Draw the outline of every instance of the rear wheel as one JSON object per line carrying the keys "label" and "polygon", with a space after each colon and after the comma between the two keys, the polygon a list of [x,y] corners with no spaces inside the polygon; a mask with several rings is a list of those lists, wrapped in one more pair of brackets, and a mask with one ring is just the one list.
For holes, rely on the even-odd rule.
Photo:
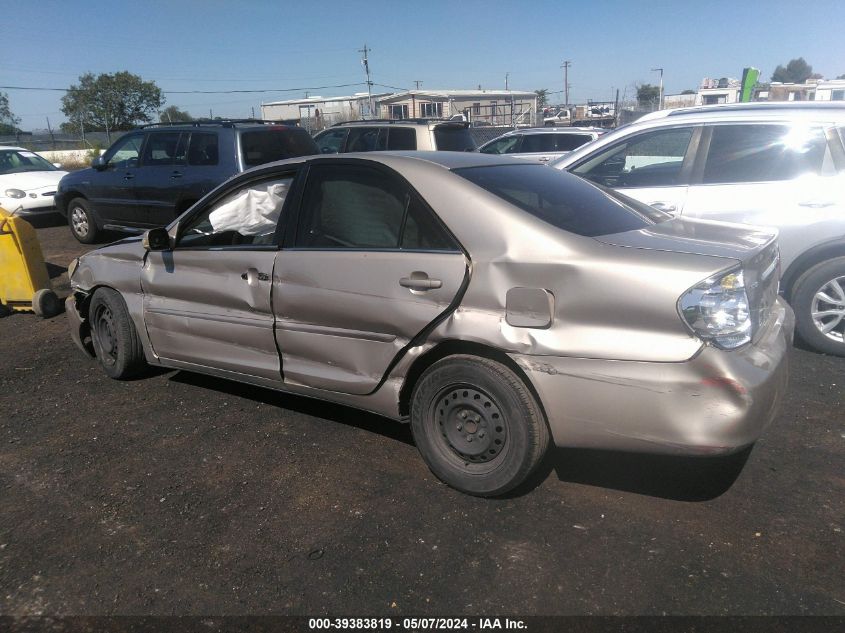
{"label": "rear wheel", "polygon": [[98,361],[108,376],[115,379],[126,379],[138,374],[146,367],[146,363],[141,342],[122,297],[116,291],[106,288],[100,288],[94,293],[89,310],[89,320],[92,342]]}
{"label": "rear wheel", "polygon": [[94,243],[100,232],[95,222],[87,201],[82,198],[74,198],[68,205],[67,213],[68,223],[74,236],[79,242],[87,244]]}
{"label": "rear wheel", "polygon": [[792,293],[792,305],[795,311],[797,329],[802,339],[817,350],[834,355],[845,356],[845,257],[839,257],[819,264],[810,269],[799,278]]}
{"label": "rear wheel", "polygon": [[412,398],[411,422],[414,439],[424,460],[437,477],[454,488],[472,495],[491,496],[504,494],[522,483],[538,466],[547,450],[549,434],[545,419],[531,392],[517,375],[504,365],[488,359],[462,355],[448,357],[432,365],[421,377],[414,390]]}

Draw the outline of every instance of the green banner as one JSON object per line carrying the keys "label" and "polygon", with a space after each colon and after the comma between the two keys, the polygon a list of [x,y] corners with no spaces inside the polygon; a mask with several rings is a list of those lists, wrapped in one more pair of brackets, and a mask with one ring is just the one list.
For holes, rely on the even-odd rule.
{"label": "green banner", "polygon": [[742,85],[740,98],[740,102],[750,102],[752,98],[754,86],[755,86],[759,77],[759,70],[752,67],[743,68]]}

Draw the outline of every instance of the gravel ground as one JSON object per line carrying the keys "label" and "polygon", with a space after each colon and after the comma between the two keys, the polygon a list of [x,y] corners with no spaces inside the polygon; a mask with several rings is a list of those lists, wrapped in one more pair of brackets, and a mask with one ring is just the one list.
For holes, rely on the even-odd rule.
{"label": "gravel ground", "polygon": [[[391,615],[410,614],[845,614],[845,558],[843,544],[845,481],[845,359],[794,349],[789,392],[778,417],[752,452],[730,459],[680,459],[557,449],[531,485],[506,499],[482,500],[462,495],[438,482],[418,457],[408,427],[354,410],[183,372],[163,372],[131,382],[113,382],[71,344],[64,315],[44,321],[26,313],[0,319],[0,611],[7,615],[205,614]],[[61,223],[41,220],[38,232],[57,291],[68,293],[65,267],[84,250]]]}

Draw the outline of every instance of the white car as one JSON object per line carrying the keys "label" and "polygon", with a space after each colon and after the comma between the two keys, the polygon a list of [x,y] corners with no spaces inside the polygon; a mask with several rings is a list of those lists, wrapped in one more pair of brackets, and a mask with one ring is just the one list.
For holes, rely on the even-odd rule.
{"label": "white car", "polygon": [[0,147],[0,205],[8,211],[22,215],[29,215],[43,213],[50,213],[56,210],[54,199],[59,181],[67,172],[61,170],[36,153],[20,147]]}
{"label": "white car", "polygon": [[540,128],[518,129],[504,134],[490,141],[479,148],[480,153],[497,154],[507,154],[511,156],[538,161],[544,163],[560,157],[597,139],[608,130],[597,128],[583,127],[549,128]]}

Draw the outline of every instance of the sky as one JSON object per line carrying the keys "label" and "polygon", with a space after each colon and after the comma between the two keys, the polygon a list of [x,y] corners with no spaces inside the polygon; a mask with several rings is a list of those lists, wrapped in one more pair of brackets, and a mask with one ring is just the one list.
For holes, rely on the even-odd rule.
{"label": "sky", "polygon": [[[707,1],[601,0],[522,2],[515,0],[368,0],[265,1],[181,0],[90,1],[0,0],[0,9],[7,18],[0,55],[0,86],[25,131],[55,126],[65,120],[60,108],[62,92],[22,90],[12,87],[67,88],[82,74],[128,71],[154,82],[165,91],[166,103],[199,116],[245,117],[260,113],[260,103],[309,95],[334,96],[366,91],[360,48],[367,44],[374,91],[413,88],[418,80],[422,89],[503,89],[507,73],[509,88],[519,90],[549,89],[552,103],[563,102],[563,60],[569,60],[570,104],[612,99],[616,89],[630,97],[637,83],[657,83],[659,74],[650,69],[663,67],[666,95],[697,88],[702,78],[741,77],[743,67],[755,66],[767,81],[777,65],[801,56],[827,79],[845,74],[845,2],[838,0]],[[267,90],[272,92],[242,94],[179,94],[185,91]]]}

